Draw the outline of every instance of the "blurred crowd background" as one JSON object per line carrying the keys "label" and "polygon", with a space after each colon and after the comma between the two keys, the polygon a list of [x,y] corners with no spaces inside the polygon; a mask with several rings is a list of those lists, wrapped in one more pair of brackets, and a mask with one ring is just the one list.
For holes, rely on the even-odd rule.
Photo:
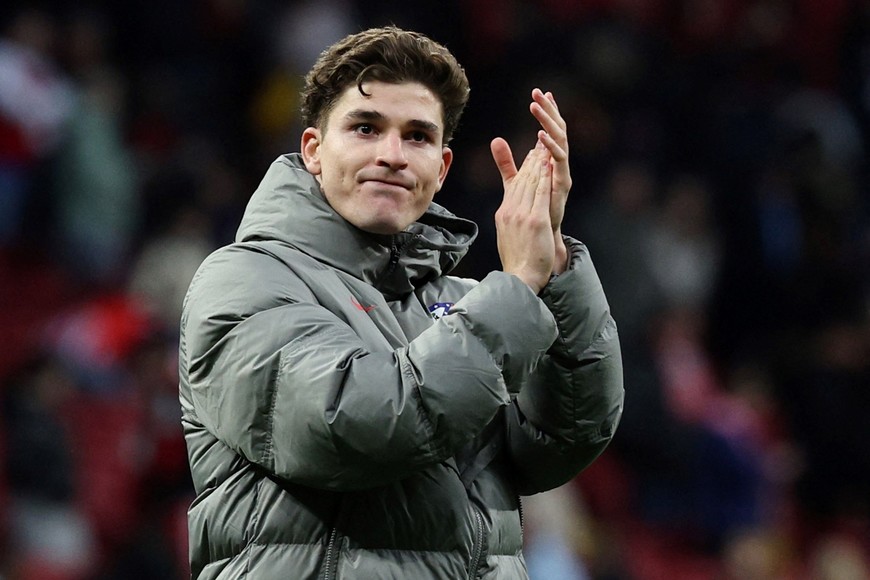
{"label": "blurred crowd background", "polygon": [[177,400],[176,343],[181,300],[195,268],[210,251],[231,241],[246,202],[273,158],[299,148],[298,93],[301,78],[325,45],[361,28],[390,23],[421,31],[448,45],[467,69],[472,97],[453,145],[457,157],[438,202],[481,225],[481,237],[458,273],[478,277],[499,267],[492,216],[500,201],[500,181],[487,147],[493,136],[506,136],[517,154],[533,145],[536,128],[527,108],[533,86],[553,91],[568,123],[574,184],[564,229],[589,246],[620,329],[625,367],[626,412],[614,443],[594,465],[561,489],[525,500],[528,563],[534,580],[785,579],[855,580],[870,578],[870,197],[870,0],[311,0],[128,0],[124,2],[11,1],[0,7],[0,474],[0,576],[3,580],[180,579],[186,577],[186,509],[192,497]]}

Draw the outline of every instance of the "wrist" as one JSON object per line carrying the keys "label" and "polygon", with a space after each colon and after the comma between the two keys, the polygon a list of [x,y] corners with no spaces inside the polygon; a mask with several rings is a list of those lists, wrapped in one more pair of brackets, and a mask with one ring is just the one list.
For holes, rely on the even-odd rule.
{"label": "wrist", "polygon": [[514,275],[530,288],[534,294],[538,295],[549,282],[549,278],[540,276],[540,273],[526,273],[522,272],[520,273],[514,273]]}
{"label": "wrist", "polygon": [[569,253],[562,237],[560,229],[556,229],[554,232],[555,258],[552,273],[554,275],[561,274],[567,270],[569,261]]}

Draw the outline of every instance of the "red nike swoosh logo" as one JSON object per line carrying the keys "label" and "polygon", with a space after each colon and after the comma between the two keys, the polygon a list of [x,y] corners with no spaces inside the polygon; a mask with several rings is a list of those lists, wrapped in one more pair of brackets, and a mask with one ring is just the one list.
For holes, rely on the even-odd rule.
{"label": "red nike swoosh logo", "polygon": [[351,300],[355,307],[360,310],[367,313],[374,309],[377,305],[363,306],[355,297],[351,297]]}

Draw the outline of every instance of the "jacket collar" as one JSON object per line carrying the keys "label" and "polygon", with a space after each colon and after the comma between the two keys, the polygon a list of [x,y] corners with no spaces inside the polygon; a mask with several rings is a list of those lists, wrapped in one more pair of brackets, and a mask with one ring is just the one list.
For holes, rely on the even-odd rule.
{"label": "jacket collar", "polygon": [[433,202],[422,218],[397,235],[372,234],[358,229],[338,215],[327,202],[315,178],[305,169],[300,155],[295,153],[279,157],[270,167],[248,204],[236,236],[236,241],[275,240],[291,246],[332,267],[356,277],[377,288],[388,297],[404,295],[428,281],[451,271],[465,254],[477,235],[477,225],[456,216]]}

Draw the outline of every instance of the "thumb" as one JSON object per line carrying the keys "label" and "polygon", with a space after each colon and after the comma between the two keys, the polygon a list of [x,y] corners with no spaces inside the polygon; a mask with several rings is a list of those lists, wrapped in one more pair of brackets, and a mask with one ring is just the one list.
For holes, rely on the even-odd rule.
{"label": "thumb", "polygon": [[509,144],[503,138],[497,137],[491,141],[491,152],[494,160],[504,182],[507,182],[517,174],[517,170]]}

